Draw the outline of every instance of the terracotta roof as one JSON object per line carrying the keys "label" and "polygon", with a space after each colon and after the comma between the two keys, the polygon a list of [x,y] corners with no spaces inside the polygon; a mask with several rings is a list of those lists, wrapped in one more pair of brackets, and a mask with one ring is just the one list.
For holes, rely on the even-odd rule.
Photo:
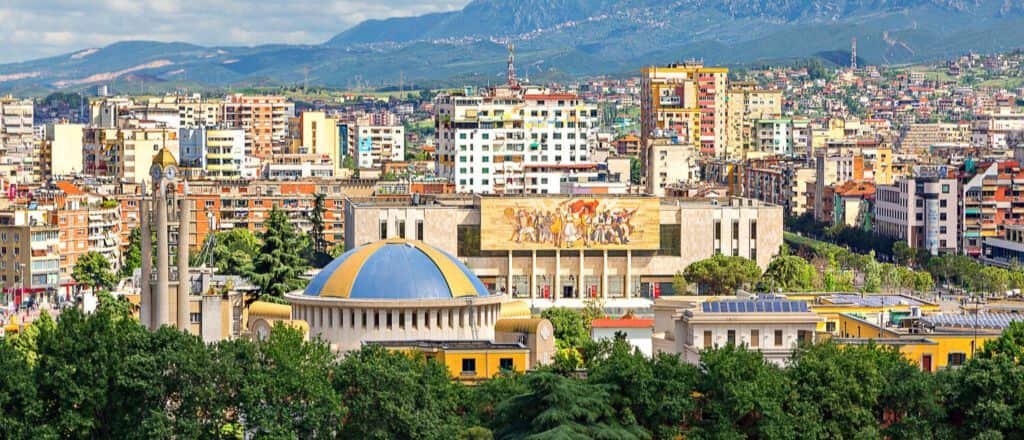
{"label": "terracotta roof", "polygon": [[591,324],[591,328],[653,328],[654,319],[626,318],[599,318],[593,320]]}
{"label": "terracotta roof", "polygon": [[68,195],[83,195],[86,193],[72,183],[63,181],[59,181],[54,184],[61,190],[61,191]]}

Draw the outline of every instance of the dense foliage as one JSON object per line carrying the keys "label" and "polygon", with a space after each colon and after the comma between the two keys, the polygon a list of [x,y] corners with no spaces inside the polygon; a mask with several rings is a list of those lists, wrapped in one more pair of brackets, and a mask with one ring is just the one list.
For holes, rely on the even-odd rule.
{"label": "dense foliage", "polygon": [[308,248],[308,237],[295,229],[284,212],[275,206],[269,214],[265,223],[265,230],[259,234],[261,245],[253,261],[253,271],[249,278],[260,288],[258,296],[280,297],[289,292],[301,289],[306,285],[302,277],[308,266],[308,261],[300,254]]}
{"label": "dense foliage", "polygon": [[1021,358],[1024,324],[1016,324],[962,367],[933,375],[921,372],[896,351],[872,345],[843,347],[828,343],[801,348],[785,368],[765,361],[758,352],[728,345],[705,351],[698,366],[664,354],[648,359],[620,339],[589,344],[584,377],[547,368],[524,375],[505,375],[471,388],[452,381],[446,368],[438,363],[371,345],[339,359],[321,341],[308,342],[288,327],[276,327],[267,341],[234,340],[207,345],[198,338],[166,327],[152,333],[130,318],[128,304],[102,294],[100,308],[91,316],[69,309],[56,322],[44,316],[27,331],[0,341],[0,438],[242,438],[244,432],[255,438],[421,438],[425,439],[480,438],[516,439],[593,438],[619,439],[724,438],[1015,438],[1024,428],[1024,369]]}

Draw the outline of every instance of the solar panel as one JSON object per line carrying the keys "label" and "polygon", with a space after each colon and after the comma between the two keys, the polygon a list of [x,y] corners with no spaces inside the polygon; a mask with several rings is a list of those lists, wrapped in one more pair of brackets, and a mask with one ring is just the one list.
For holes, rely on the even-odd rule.
{"label": "solar panel", "polygon": [[762,299],[755,299],[753,300],[734,300],[712,301],[705,302],[701,304],[701,311],[709,313],[784,313],[807,312],[808,308],[807,302],[794,300]]}

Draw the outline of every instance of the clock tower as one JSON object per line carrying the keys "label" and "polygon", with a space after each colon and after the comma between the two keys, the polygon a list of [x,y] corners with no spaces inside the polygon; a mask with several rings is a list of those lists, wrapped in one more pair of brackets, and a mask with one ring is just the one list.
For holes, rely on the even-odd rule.
{"label": "clock tower", "polygon": [[[187,183],[180,179],[177,161],[167,147],[162,147],[153,158],[150,170],[152,197],[147,199],[144,188],[140,205],[141,249],[142,253],[141,302],[140,321],[154,330],[164,325],[171,325],[185,331],[191,331],[189,294],[190,296],[189,268],[188,264],[191,208],[187,196]],[[177,260],[176,288],[172,294],[170,260],[173,230],[176,234],[175,244]],[[155,281],[152,276],[152,253],[155,248],[156,254]],[[148,246],[154,228],[157,241]],[[179,183],[183,183],[181,192],[178,191]]]}

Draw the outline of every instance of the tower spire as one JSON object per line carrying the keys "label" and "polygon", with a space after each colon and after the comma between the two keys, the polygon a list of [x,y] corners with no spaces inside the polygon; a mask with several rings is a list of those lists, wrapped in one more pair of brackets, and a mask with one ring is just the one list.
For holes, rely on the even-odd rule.
{"label": "tower spire", "polygon": [[514,45],[510,42],[507,47],[509,52],[508,61],[508,66],[507,77],[508,85],[513,88],[518,88],[519,84],[516,77],[516,73],[514,63]]}

